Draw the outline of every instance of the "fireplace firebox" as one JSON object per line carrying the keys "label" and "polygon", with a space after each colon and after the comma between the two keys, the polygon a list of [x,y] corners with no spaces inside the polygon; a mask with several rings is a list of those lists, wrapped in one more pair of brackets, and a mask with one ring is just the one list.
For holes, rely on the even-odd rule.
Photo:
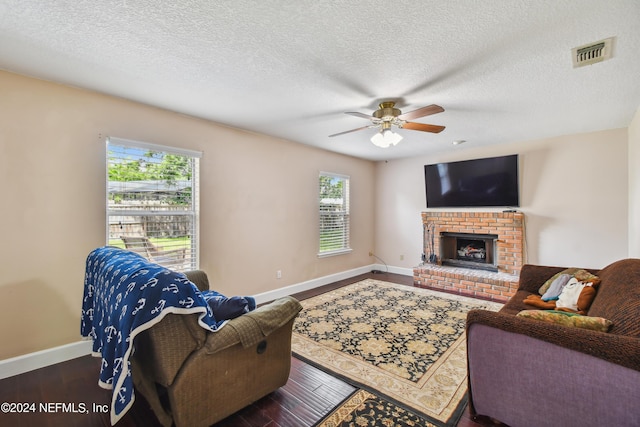
{"label": "fireplace firebox", "polygon": [[491,234],[459,233],[444,232],[440,232],[440,258],[443,265],[485,270],[497,272],[498,268],[496,262],[496,242],[499,235]]}

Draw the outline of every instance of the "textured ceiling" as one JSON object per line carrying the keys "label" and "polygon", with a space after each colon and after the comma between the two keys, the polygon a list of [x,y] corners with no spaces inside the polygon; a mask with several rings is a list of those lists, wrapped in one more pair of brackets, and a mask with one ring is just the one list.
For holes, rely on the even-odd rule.
{"label": "textured ceiling", "polygon": [[[450,142],[466,139],[466,146],[481,146],[628,126],[640,103],[640,2],[636,0],[563,0],[409,1],[377,2],[353,0],[349,2],[294,0],[275,1],[145,0],[98,1],[94,0],[0,0],[0,68],[10,71],[106,93],[233,126],[368,159],[385,160],[456,149]],[[343,114],[347,111],[372,112],[382,100],[395,100],[404,113],[433,103],[443,106],[445,112],[414,121],[447,126],[440,135],[399,129],[405,139],[393,148],[377,148],[369,140],[376,130],[369,129],[333,138],[327,135],[367,125],[366,120]],[[612,60],[576,69],[572,68],[571,48],[615,36]]]}

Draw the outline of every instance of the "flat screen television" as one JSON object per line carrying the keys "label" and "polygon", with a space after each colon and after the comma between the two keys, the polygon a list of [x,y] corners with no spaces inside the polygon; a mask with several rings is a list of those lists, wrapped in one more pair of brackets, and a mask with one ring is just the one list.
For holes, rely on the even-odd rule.
{"label": "flat screen television", "polygon": [[426,192],[427,208],[464,207],[519,207],[518,154],[506,156],[424,165]]}

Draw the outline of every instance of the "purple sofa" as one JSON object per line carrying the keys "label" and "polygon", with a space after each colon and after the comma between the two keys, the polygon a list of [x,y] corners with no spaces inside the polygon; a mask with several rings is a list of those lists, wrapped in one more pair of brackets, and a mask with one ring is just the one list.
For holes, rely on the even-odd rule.
{"label": "purple sofa", "polygon": [[469,400],[472,414],[487,416],[512,427],[529,426],[617,426],[640,426],[640,259],[625,259],[614,263],[601,270],[587,270],[601,277],[601,282],[587,315],[607,319],[613,322],[608,333],[562,325],[516,316],[520,311],[534,308],[522,302],[528,295],[535,294],[545,281],[566,268],[531,265],[525,265],[521,270],[518,291],[499,312],[472,309],[467,318],[467,337]]}

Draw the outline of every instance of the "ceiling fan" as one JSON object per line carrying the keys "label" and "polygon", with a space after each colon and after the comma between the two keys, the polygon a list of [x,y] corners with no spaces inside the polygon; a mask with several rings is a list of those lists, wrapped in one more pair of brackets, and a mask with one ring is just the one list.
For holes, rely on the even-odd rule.
{"label": "ceiling fan", "polygon": [[402,140],[402,136],[392,131],[392,126],[396,126],[400,128],[434,133],[438,133],[446,128],[442,126],[412,122],[408,121],[414,119],[442,112],[445,110],[441,107],[434,104],[403,114],[400,109],[395,108],[395,102],[388,101],[379,103],[379,109],[373,112],[372,115],[356,112],[346,112],[346,114],[370,120],[371,124],[366,126],[330,135],[328,137],[333,137],[357,131],[376,127],[380,128],[380,132],[375,134],[371,139],[372,143],[378,146],[385,148],[391,145],[395,145]]}

